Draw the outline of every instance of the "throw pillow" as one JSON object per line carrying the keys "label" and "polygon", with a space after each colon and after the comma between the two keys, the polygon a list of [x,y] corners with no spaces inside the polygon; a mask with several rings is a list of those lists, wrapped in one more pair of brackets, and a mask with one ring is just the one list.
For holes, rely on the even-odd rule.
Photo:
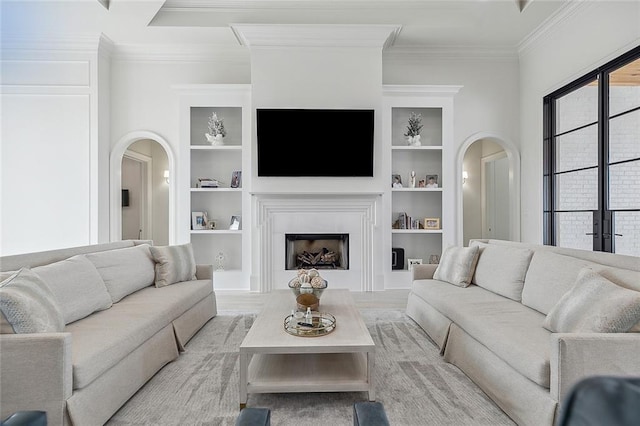
{"label": "throw pillow", "polygon": [[86,256],[95,266],[104,283],[113,303],[116,303],[126,296],[136,291],[154,284],[155,276],[155,263],[150,251],[150,244],[142,244],[137,246],[88,254]]}
{"label": "throw pillow", "polygon": [[479,242],[474,243],[479,247],[479,255],[473,278],[472,283],[498,294],[509,298],[519,302],[522,298],[522,292],[527,269],[533,255],[533,251],[529,249],[507,246],[487,244]]}
{"label": "throw pillow", "polygon": [[547,315],[543,323],[543,327],[553,332],[574,332],[619,333],[626,332],[640,320],[640,292],[622,288],[590,269],[585,268],[579,274],[575,284],[558,302]]}
{"label": "throw pillow", "polygon": [[434,273],[434,279],[447,282],[462,287],[468,287],[473,276],[478,258],[479,250],[478,246],[465,247],[450,246],[446,248],[441,257],[440,262]]}
{"label": "throw pillow", "polygon": [[179,282],[193,280],[195,280],[196,265],[193,251],[191,243],[171,246],[151,246],[150,251],[156,263],[155,268],[155,287],[162,287]]}
{"label": "throw pillow", "polygon": [[[0,310],[4,319],[11,327],[13,333],[35,333],[58,332],[63,331],[65,325],[63,316],[52,292],[47,286],[37,275],[27,268],[24,268],[0,283]],[[2,326],[5,331],[8,327]]]}
{"label": "throw pillow", "polygon": [[82,319],[94,312],[110,308],[112,304],[112,300],[102,279],[93,264],[83,255],[77,255],[68,259],[42,266],[33,268],[32,271],[42,279],[52,291],[62,312],[66,324]]}

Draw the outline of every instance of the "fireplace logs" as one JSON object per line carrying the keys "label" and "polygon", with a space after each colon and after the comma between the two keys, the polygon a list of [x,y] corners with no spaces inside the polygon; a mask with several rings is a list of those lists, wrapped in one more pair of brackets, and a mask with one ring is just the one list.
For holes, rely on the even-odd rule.
{"label": "fireplace logs", "polygon": [[349,234],[314,234],[308,233],[306,234],[285,234],[285,270],[317,268],[318,269],[328,269],[349,270]]}
{"label": "fireplace logs", "polygon": [[297,256],[298,266],[303,267],[307,266],[308,267],[312,266],[315,267],[329,266],[335,268],[338,261],[338,255],[335,251],[331,251],[326,248],[322,248],[320,252],[315,253],[311,253],[307,251],[303,251],[302,253]]}

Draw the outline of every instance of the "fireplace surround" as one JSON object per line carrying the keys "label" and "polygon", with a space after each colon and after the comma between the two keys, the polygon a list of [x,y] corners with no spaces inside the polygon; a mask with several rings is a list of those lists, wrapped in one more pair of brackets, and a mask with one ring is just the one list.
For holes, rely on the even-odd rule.
{"label": "fireplace surround", "polygon": [[253,218],[257,238],[254,242],[255,258],[259,259],[259,276],[251,278],[257,282],[256,290],[267,293],[273,289],[286,289],[289,281],[293,276],[291,270],[286,269],[286,236],[293,234],[324,234],[332,236],[345,234],[349,236],[348,249],[348,269],[323,269],[322,276],[328,281],[330,288],[345,288],[355,291],[372,291],[374,287],[374,277],[381,272],[375,269],[381,243],[376,232],[379,227],[377,221],[380,215],[382,193],[334,193],[312,194],[277,193],[252,193],[252,203],[255,214]]}

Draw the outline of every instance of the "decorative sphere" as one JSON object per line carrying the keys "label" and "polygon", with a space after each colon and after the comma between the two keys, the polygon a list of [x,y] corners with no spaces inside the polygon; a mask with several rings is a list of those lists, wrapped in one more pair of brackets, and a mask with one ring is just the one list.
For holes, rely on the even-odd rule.
{"label": "decorative sphere", "polygon": [[325,288],[326,286],[326,281],[319,276],[316,276],[312,278],[310,283],[313,288],[316,289]]}

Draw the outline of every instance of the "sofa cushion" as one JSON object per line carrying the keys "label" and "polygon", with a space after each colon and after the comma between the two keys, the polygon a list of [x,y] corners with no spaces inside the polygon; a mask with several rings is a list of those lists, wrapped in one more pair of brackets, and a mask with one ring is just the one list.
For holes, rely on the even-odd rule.
{"label": "sofa cushion", "polygon": [[544,315],[519,303],[474,285],[464,288],[457,287],[435,280],[418,280],[413,283],[412,292],[450,319],[471,336],[521,374],[541,386],[549,389],[550,381],[550,332],[542,327]]}
{"label": "sofa cushion", "polygon": [[78,255],[65,260],[32,269],[49,287],[55,296],[64,317],[65,325],[85,317],[96,311],[111,308],[112,302],[104,282],[93,264],[83,255]]}
{"label": "sofa cushion", "polygon": [[532,308],[546,315],[560,299],[574,284],[581,269],[585,267],[596,267],[595,263],[543,250],[536,250],[532,258],[526,275],[522,293],[522,304]]}
{"label": "sofa cushion", "polygon": [[615,284],[590,269],[585,268],[580,273],[575,284],[560,300],[551,310],[545,319],[543,326],[552,332],[569,333],[575,332],[612,333],[625,333],[640,320],[640,292],[626,289]]}
{"label": "sofa cushion", "polygon": [[52,292],[39,276],[27,268],[23,268],[0,283],[0,310],[3,323],[0,327],[3,331],[9,334],[16,333],[34,333],[61,332],[64,328],[64,319],[61,311]]}
{"label": "sofa cushion", "polygon": [[445,250],[442,255],[439,263],[434,273],[434,279],[447,282],[462,287],[467,287],[470,283],[477,263],[479,250],[478,246],[466,247],[449,246]]}
{"label": "sofa cushion", "polygon": [[[593,266],[593,270],[612,282],[622,287],[640,292],[640,271],[631,270],[601,265]],[[631,328],[628,332],[640,332],[640,320],[636,325]]]}
{"label": "sofa cushion", "polygon": [[145,287],[152,285],[154,280],[154,262],[148,244],[142,244],[137,246],[89,254],[85,255],[94,264],[105,283],[112,300],[114,304],[126,296]]}
{"label": "sofa cushion", "polygon": [[147,287],[124,298],[110,309],[98,312],[81,320],[68,325],[65,330],[72,334],[73,344],[72,348],[73,368],[73,389],[82,389],[120,361],[149,338],[176,319],[212,292],[212,280],[198,280],[174,284],[163,288]]}
{"label": "sofa cushion", "polygon": [[191,243],[181,245],[165,246],[155,246],[151,247],[151,253],[156,263],[155,268],[155,283],[156,287],[161,287],[184,281],[196,280],[196,265],[193,250]]}
{"label": "sofa cushion", "polygon": [[532,250],[524,248],[507,247],[476,242],[473,244],[479,246],[479,255],[473,278],[472,283],[513,300],[518,301],[522,300],[522,291],[527,270],[533,254]]}

